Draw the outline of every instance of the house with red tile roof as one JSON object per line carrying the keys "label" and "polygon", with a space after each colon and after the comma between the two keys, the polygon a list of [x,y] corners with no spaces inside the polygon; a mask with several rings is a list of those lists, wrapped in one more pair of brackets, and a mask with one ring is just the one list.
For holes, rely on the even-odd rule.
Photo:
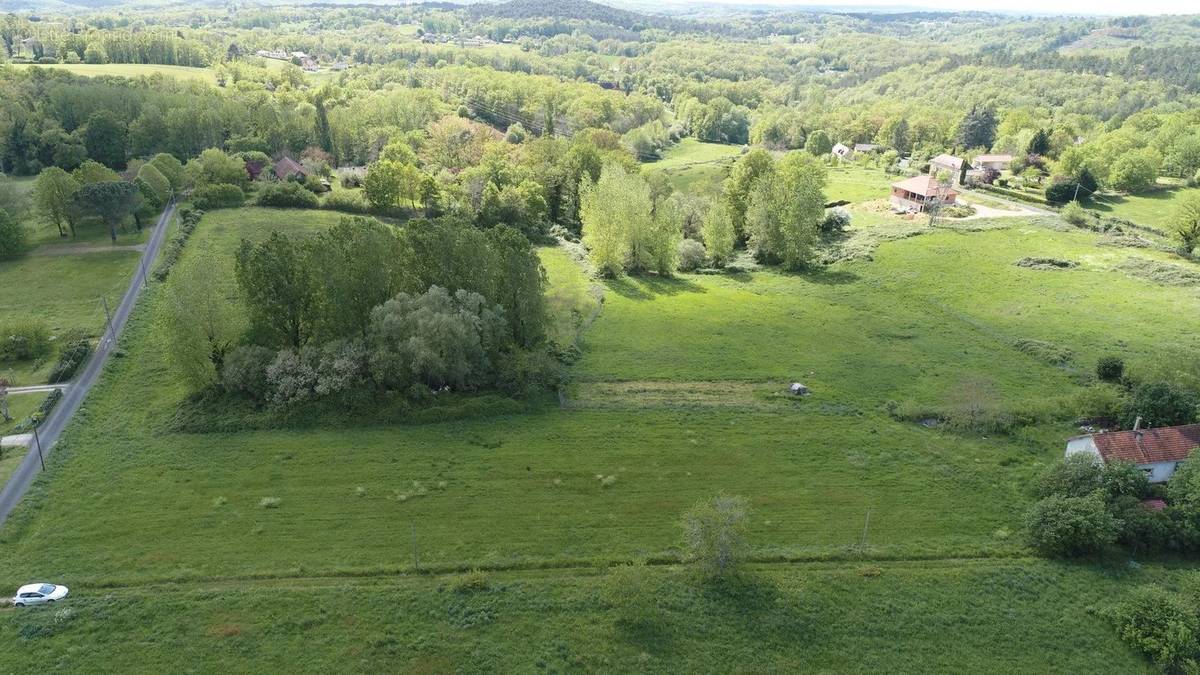
{"label": "house with red tile roof", "polygon": [[1108,432],[1075,437],[1067,441],[1066,456],[1082,453],[1093,455],[1102,463],[1121,461],[1131,462],[1147,473],[1150,483],[1165,483],[1173,474],[1180,463],[1187,459],[1192,452],[1200,446],[1200,423],[1180,426],[1146,429],[1136,428],[1131,431]]}
{"label": "house with red tile roof", "polygon": [[273,171],[277,179],[282,181],[295,177],[302,179],[309,175],[309,171],[302,165],[289,157],[284,156],[275,163]]}
{"label": "house with red tile roof", "polygon": [[943,185],[933,176],[921,175],[901,181],[892,184],[891,204],[897,211],[924,211],[931,205],[942,205],[955,204],[958,192],[950,187]]}

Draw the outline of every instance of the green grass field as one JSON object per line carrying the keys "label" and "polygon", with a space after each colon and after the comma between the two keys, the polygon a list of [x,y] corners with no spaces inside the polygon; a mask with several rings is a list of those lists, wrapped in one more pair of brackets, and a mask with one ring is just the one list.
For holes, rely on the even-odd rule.
{"label": "green grass field", "polygon": [[[23,505],[0,533],[0,588],[43,577],[75,588],[74,617],[54,624],[48,613],[0,613],[0,629],[59,654],[64,671],[101,663],[116,669],[162,671],[194,655],[214,667],[251,655],[257,668],[307,671],[349,661],[368,671],[384,662],[403,670],[897,671],[1138,672],[1145,668],[1093,609],[1136,582],[1177,574],[1149,564],[1140,571],[1054,564],[1026,559],[1020,530],[1032,480],[1076,432],[1069,409],[1098,356],[1117,352],[1136,370],[1196,352],[1200,340],[1189,327],[1200,306],[1195,286],[1161,286],[1129,272],[1147,264],[1183,264],[1160,252],[1105,246],[1101,235],[1063,227],[1053,219],[1010,219],[890,238],[893,219],[857,216],[851,237],[880,239],[872,255],[802,276],[771,272],[608,281],[600,317],[587,330],[565,408],[431,424],[223,433],[176,433],[169,425],[186,393],[166,363],[154,317],[162,295],[152,287],[123,339],[124,358],[115,360]],[[600,565],[640,558],[677,559],[680,515],[691,504],[722,491],[751,501],[750,540],[764,565],[738,593],[695,586],[675,567],[655,568],[666,618],[649,638],[620,630],[590,571]],[[947,432],[891,418],[888,401],[930,409],[955,405],[967,385],[985,393],[987,406],[1068,410],[1007,436]],[[229,258],[241,237],[264,237],[273,228],[307,233],[337,222],[338,213],[247,208],[206,214],[185,255],[209,248]],[[548,249],[542,253],[561,305],[587,315],[589,281],[564,250]],[[467,595],[407,572],[493,568],[495,590]],[[1018,340],[1036,340],[1073,350],[1068,362],[1054,365],[1015,347]],[[1076,260],[1075,269],[1043,272],[1014,264],[1033,256]],[[782,393],[796,379],[814,393],[800,400]],[[839,183],[865,193],[872,178],[850,176]],[[149,625],[155,639],[116,640]]]}
{"label": "green grass field", "polygon": [[1122,196],[1106,195],[1101,199],[1088,203],[1089,208],[1103,215],[1110,215],[1130,220],[1139,224],[1157,228],[1169,232],[1174,215],[1184,197],[1200,195],[1200,188],[1186,188],[1175,186],[1169,188],[1143,194]]}
{"label": "green grass field", "polygon": [[665,150],[662,159],[644,165],[646,171],[662,171],[668,176],[676,190],[711,195],[717,195],[732,163],[741,153],[741,146],[702,142],[692,138],[687,138]]}
{"label": "green grass field", "polygon": [[139,77],[159,74],[180,79],[200,81],[211,84],[216,84],[215,72],[207,68],[148,64],[10,64],[15,68],[44,68],[64,70],[73,74],[92,77],[99,76]]}
{"label": "green grass field", "polygon": [[1152,581],[1172,583],[1182,574],[1147,565],[1140,569],[1070,566],[1025,560],[1008,562],[884,563],[877,566],[762,568],[745,584],[700,589],[678,568],[656,568],[648,575],[660,609],[652,629],[631,630],[598,588],[608,581],[596,571],[490,574],[477,589],[464,589],[456,578],[307,579],[249,584],[235,581],[194,585],[96,589],[73,588],[67,614],[52,609],[0,610],[0,632],[11,645],[45,654],[38,666],[61,672],[92,672],[100,665],[114,672],[174,672],[184,663],[202,672],[524,672],[826,672],[830,673],[1095,672],[1148,673],[1153,671],[1112,637],[1113,630],[1094,611],[1114,603],[1130,585]]}
{"label": "green grass field", "polygon": [[827,185],[824,191],[829,201],[846,201],[857,203],[888,198],[890,194],[890,185],[899,178],[887,175],[883,170],[850,163],[843,163],[829,169]]}

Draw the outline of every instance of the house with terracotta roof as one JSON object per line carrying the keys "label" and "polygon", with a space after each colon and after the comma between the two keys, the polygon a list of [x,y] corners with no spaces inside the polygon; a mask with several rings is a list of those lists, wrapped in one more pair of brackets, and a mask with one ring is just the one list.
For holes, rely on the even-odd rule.
{"label": "house with terracotta roof", "polygon": [[1102,463],[1121,461],[1131,462],[1146,473],[1150,483],[1165,483],[1174,473],[1179,464],[1188,458],[1191,453],[1200,446],[1200,424],[1148,429],[1140,428],[1140,419],[1134,430],[1102,433],[1074,437],[1067,441],[1066,456],[1082,453],[1093,455]]}
{"label": "house with terracotta roof", "polygon": [[275,163],[273,171],[277,179],[282,181],[290,179],[294,177],[302,180],[309,175],[309,171],[302,165],[289,157],[284,156]]}
{"label": "house with terracotta roof", "polygon": [[897,211],[925,211],[931,206],[943,206],[955,203],[959,193],[951,187],[941,184],[934,176],[922,175],[900,181],[892,184],[891,204]]}

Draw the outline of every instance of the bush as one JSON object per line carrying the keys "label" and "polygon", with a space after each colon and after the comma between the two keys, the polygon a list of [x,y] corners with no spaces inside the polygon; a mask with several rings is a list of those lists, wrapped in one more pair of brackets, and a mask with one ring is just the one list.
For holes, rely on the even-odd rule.
{"label": "bush", "polygon": [[179,209],[180,223],[180,229],[168,244],[162,254],[160,262],[153,274],[154,278],[160,282],[165,280],[181,255],[187,242],[203,215],[203,211],[186,207]]}
{"label": "bush", "polygon": [[1168,672],[1196,672],[1200,667],[1200,641],[1196,638],[1200,630],[1200,620],[1188,601],[1157,586],[1146,586],[1132,590],[1127,600],[1112,612],[1119,636],[1133,648],[1149,657],[1155,664]]}
{"label": "bush", "polygon": [[319,208],[319,198],[299,183],[288,181],[270,184],[261,189],[257,201],[258,205],[262,206],[288,208]]}
{"label": "bush", "polygon": [[524,398],[540,392],[553,391],[564,382],[564,371],[560,363],[545,351],[531,351],[513,350],[499,359],[496,365],[496,386],[502,393],[515,398]]}
{"label": "bush", "polygon": [[0,361],[19,361],[37,359],[46,356],[51,350],[50,333],[42,322],[32,318],[22,318],[11,321],[0,328]]}
{"label": "bush", "polygon": [[344,190],[328,194],[321,205],[322,209],[361,214],[371,213],[371,207],[361,192],[357,191]]}
{"label": "bush", "polygon": [[1119,357],[1110,355],[1102,357],[1098,360],[1096,367],[1096,374],[1099,379],[1104,382],[1119,382],[1122,378],[1124,374],[1124,361]]}
{"label": "bush", "polygon": [[1066,497],[1085,497],[1103,487],[1103,465],[1091,454],[1079,453],[1067,457],[1055,463],[1040,479],[1036,487],[1035,493],[1038,498],[1045,498],[1053,496]]}
{"label": "bush", "polygon": [[221,183],[201,186],[194,191],[192,199],[194,205],[198,208],[204,210],[210,210],[222,208],[233,208],[241,206],[244,202],[245,196],[240,187],[230,184]]}
{"label": "bush", "polygon": [[658,602],[658,589],[650,570],[645,563],[630,565],[622,565],[611,569],[602,581],[601,590],[605,602],[615,610],[618,624],[625,628],[633,630],[643,630],[652,626],[660,620],[662,615]]}
{"label": "bush", "polygon": [[852,217],[851,213],[846,209],[842,207],[834,207],[826,212],[825,216],[820,226],[821,231],[826,234],[831,234],[841,232],[851,225]]}
{"label": "bush", "polygon": [[692,239],[682,239],[677,246],[678,270],[685,272],[691,272],[700,268],[704,265],[707,255],[704,245],[701,243]]}
{"label": "bush", "polygon": [[1195,392],[1169,382],[1151,382],[1138,385],[1133,390],[1127,405],[1123,422],[1128,429],[1135,424],[1137,417],[1142,417],[1145,427],[1159,427],[1180,425],[1192,423],[1196,420],[1198,399]]}
{"label": "bush", "polygon": [[683,530],[684,546],[693,562],[699,566],[703,574],[708,577],[722,577],[732,573],[744,559],[748,551],[748,545],[745,536],[747,524],[747,504],[743,498],[721,495],[715,498],[698,503],[683,516]]}
{"label": "bush", "polygon": [[86,361],[91,352],[91,343],[85,339],[79,339],[69,343],[62,349],[58,361],[49,374],[49,382],[54,383],[60,383],[70,380],[78,370]]}
{"label": "bush", "polygon": [[1123,390],[1118,387],[1106,384],[1101,384],[1094,386],[1088,387],[1080,391],[1075,399],[1074,413],[1082,420],[1100,422],[1107,426],[1115,425],[1122,416],[1126,403]]}
{"label": "bush", "polygon": [[268,397],[269,389],[267,370],[275,360],[277,354],[269,348],[251,345],[236,348],[226,355],[221,372],[221,385],[227,392],[243,394],[257,401],[263,401]]}
{"label": "bush", "polygon": [[26,248],[26,232],[24,227],[11,215],[4,209],[0,208],[0,259],[16,257],[22,255]]}
{"label": "bush", "polygon": [[1070,224],[1076,226],[1082,226],[1087,223],[1090,214],[1078,201],[1071,201],[1062,208],[1060,214],[1063,219]]}
{"label": "bush", "polygon": [[1074,200],[1077,196],[1077,192],[1083,192],[1079,188],[1078,184],[1073,181],[1067,180],[1052,182],[1045,190],[1045,201],[1050,204],[1055,205],[1064,205]]}
{"label": "bush", "polygon": [[1119,524],[1109,512],[1101,494],[1094,493],[1084,497],[1068,497],[1053,495],[1036,503],[1027,514],[1026,521],[1030,545],[1043,555],[1055,557],[1075,557],[1098,552],[1115,542]]}

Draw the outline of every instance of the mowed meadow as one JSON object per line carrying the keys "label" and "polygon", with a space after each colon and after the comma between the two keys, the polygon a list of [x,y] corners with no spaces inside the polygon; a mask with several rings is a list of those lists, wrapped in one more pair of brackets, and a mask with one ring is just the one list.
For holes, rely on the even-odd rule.
{"label": "mowed meadow", "polygon": [[[879,242],[872,255],[809,274],[789,275],[769,270],[604,282],[604,306],[582,338],[583,353],[563,400],[437,423],[402,422],[229,433],[178,433],[172,424],[186,396],[165,359],[156,317],[162,293],[152,290],[123,340],[124,350],[62,443],[49,471],[2,532],[3,579],[11,585],[33,574],[85,585],[238,577],[291,577],[430,569],[545,567],[678,557],[679,516],[692,503],[721,492],[746,496],[752,507],[750,537],[762,561],[1024,555],[1020,529],[1032,479],[1061,453],[1063,439],[1075,432],[1071,409],[1099,354],[1120,353],[1137,369],[1163,357],[1159,345],[1195,349],[1187,325],[1200,306],[1195,286],[1169,286],[1136,277],[1137,264],[1171,264],[1164,253],[1106,246],[1100,235],[1064,229],[1055,219],[1003,219],[968,229],[926,230],[904,239]],[[315,232],[340,216],[324,212],[242,209],[207,214],[184,255],[215,249],[228,262],[242,237],[262,238],[272,229]],[[1059,410],[1005,435],[954,432],[897,418],[895,408],[942,410],[982,390],[989,406]],[[590,282],[565,250],[543,248],[555,293],[584,315]],[[1030,256],[1053,256],[1079,262],[1077,268],[1048,271],[1015,265]],[[1053,363],[1017,344],[1029,340],[1071,351]],[[808,384],[813,394],[800,400],[784,393],[792,380]],[[870,237],[875,226],[864,225],[850,236]]]}

